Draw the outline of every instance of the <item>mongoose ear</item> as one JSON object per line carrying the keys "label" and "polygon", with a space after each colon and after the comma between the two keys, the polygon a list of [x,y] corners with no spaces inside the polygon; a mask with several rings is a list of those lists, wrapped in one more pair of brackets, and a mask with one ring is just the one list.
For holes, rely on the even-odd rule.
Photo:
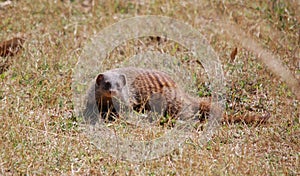
{"label": "mongoose ear", "polygon": [[97,85],[100,85],[101,81],[103,80],[104,76],[103,74],[99,74],[97,77],[96,82]]}
{"label": "mongoose ear", "polygon": [[120,78],[122,86],[125,86],[126,84],[126,77],[123,73],[122,75],[121,73]]}

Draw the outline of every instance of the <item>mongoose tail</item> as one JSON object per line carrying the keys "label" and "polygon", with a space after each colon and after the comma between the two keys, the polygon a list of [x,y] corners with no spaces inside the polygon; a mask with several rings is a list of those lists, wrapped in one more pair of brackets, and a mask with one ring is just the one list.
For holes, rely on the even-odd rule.
{"label": "mongoose tail", "polygon": [[[219,109],[217,105],[213,105],[210,100],[207,100],[203,101],[203,100],[199,102],[199,112],[202,114],[206,115],[212,112],[216,114],[215,115],[222,115],[221,122],[233,123],[244,122],[248,124],[252,123],[256,123],[260,124],[262,123],[266,123],[269,118],[270,118],[270,114],[268,112],[267,114],[262,116],[257,114],[251,113],[249,112],[244,115],[229,115],[224,112],[221,114],[222,112],[220,107]],[[220,114],[217,114],[218,113]]]}

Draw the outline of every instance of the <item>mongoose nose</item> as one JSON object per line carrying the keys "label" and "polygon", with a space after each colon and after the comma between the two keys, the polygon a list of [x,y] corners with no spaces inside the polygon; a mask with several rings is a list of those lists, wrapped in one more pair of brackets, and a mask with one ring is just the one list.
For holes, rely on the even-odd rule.
{"label": "mongoose nose", "polygon": [[108,92],[112,95],[110,96],[114,96],[117,95],[117,91],[115,90],[111,90]]}

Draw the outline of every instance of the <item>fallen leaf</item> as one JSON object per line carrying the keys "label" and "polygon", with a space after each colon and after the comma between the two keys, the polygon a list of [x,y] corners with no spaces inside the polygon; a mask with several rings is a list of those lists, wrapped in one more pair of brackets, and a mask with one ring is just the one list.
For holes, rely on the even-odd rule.
{"label": "fallen leaf", "polygon": [[5,41],[1,42],[0,45],[0,56],[3,57],[12,56],[16,54],[22,47],[22,43],[23,44],[25,40],[24,38],[16,37],[15,38]]}
{"label": "fallen leaf", "polygon": [[232,62],[234,60],[237,54],[237,47],[232,51],[230,57]]}

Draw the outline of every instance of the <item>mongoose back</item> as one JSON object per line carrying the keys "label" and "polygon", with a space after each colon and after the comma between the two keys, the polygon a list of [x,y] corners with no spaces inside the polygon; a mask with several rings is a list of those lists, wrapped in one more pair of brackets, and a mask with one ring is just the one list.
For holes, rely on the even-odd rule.
{"label": "mongoose back", "polygon": [[[98,75],[93,86],[89,93],[87,105],[85,112],[90,114],[92,107],[96,106],[101,115],[106,116],[108,112],[117,116],[120,106],[119,101],[127,108],[131,108],[137,111],[149,110],[158,112],[165,116],[185,120],[196,115],[201,119],[205,118],[211,111],[218,111],[219,108],[212,104],[209,99],[194,98],[183,91],[169,75],[164,72],[156,70],[131,67],[119,68],[107,71]],[[223,120],[235,121],[256,122],[264,122],[269,117],[263,116],[251,115],[236,117],[230,117],[223,115]]]}

